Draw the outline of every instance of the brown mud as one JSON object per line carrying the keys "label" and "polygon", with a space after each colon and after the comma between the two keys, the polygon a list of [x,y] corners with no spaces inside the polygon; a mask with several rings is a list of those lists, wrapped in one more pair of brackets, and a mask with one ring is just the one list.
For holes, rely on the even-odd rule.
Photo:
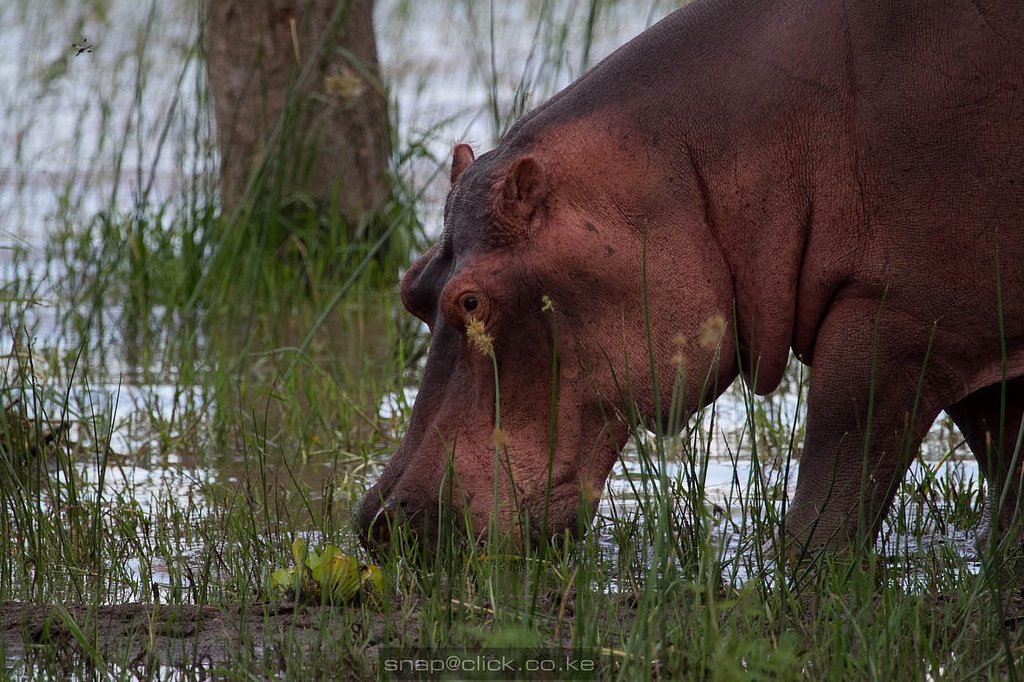
{"label": "brown mud", "polygon": [[[414,643],[419,629],[418,619],[401,608],[389,615],[357,607],[310,606],[275,603],[224,606],[164,605],[132,603],[94,607],[82,605],[44,605],[20,602],[1,602],[0,607],[0,653],[8,665],[21,660],[28,668],[37,664],[50,671],[56,669],[81,670],[84,662],[98,671],[109,662],[120,671],[149,677],[156,668],[178,669],[202,676],[246,663],[264,671],[285,668],[285,661],[303,657],[336,642],[344,677],[369,674],[382,646]],[[354,646],[343,646],[341,642],[359,642],[359,656],[352,656]]]}
{"label": "brown mud", "polygon": [[[167,605],[132,603],[99,606],[39,604],[9,601],[0,603],[0,670],[20,665],[30,678],[33,667],[50,672],[64,670],[70,675],[85,672],[127,674],[138,678],[163,677],[167,669],[182,671],[186,677],[206,678],[244,669],[268,675],[292,669],[298,660],[311,671],[332,679],[362,679],[373,678],[382,648],[412,649],[425,644],[420,638],[424,628],[421,600],[413,596],[391,595],[386,615],[370,603],[365,605],[327,606],[273,602],[221,606]],[[539,596],[538,609],[570,624],[575,614],[575,594],[544,590]],[[491,609],[452,599],[452,612],[461,620],[472,621],[486,632],[494,621]],[[571,627],[556,628],[562,647],[571,647]],[[99,669],[109,664],[110,670]]]}
{"label": "brown mud", "polygon": [[[37,665],[52,673],[56,670],[104,672],[105,660],[117,671],[144,678],[163,675],[168,669],[182,671],[186,677],[216,678],[241,668],[268,674],[292,669],[296,660],[310,662],[310,671],[335,679],[362,679],[378,677],[377,662],[383,647],[414,648],[421,645],[422,625],[419,605],[414,598],[395,598],[387,615],[370,608],[297,605],[281,603],[262,603],[224,606],[164,605],[132,603],[94,607],[83,605],[44,605],[20,602],[0,602],[0,658],[10,671],[12,664],[21,664],[24,675]],[[1024,588],[1003,591],[1001,609],[1006,630],[1012,634],[1024,629]],[[574,616],[574,595],[566,594],[566,603],[559,605],[559,596],[548,592],[540,597],[541,610],[559,614],[569,624]],[[627,602],[619,604],[615,620],[620,624],[628,623],[636,614]],[[965,613],[964,626],[971,629],[993,625],[976,621],[979,615],[992,610],[982,609],[972,614]],[[949,607],[950,595],[934,594],[924,601],[939,610]],[[466,616],[473,619],[490,610],[453,601],[453,605],[467,609]],[[814,617],[813,596],[806,594],[804,616],[810,624]],[[570,627],[562,627],[560,638],[564,647],[571,647]],[[478,624],[486,629],[488,619],[485,615]],[[608,613],[599,619],[607,622]]]}

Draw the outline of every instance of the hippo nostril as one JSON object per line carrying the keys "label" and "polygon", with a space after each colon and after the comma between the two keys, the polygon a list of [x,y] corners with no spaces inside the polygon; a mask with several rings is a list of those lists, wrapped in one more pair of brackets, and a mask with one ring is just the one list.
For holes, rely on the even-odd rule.
{"label": "hippo nostril", "polygon": [[382,516],[387,513],[388,508],[385,502],[385,505],[383,505],[379,508],[374,516],[371,520],[369,525],[369,529],[372,530],[380,520]]}
{"label": "hippo nostril", "polygon": [[401,508],[394,496],[389,496],[378,509],[365,528],[362,540],[365,546],[372,550],[385,550],[390,542],[391,527],[398,522],[401,516]]}

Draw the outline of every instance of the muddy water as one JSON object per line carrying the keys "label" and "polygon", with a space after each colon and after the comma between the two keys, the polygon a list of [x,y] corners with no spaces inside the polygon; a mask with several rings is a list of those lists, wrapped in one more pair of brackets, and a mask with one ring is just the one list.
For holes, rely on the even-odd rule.
{"label": "muddy water", "polygon": [[[198,25],[197,4],[189,0],[151,4],[122,0],[69,3],[10,0],[0,4],[0,286],[0,298],[25,326],[34,348],[17,346],[12,326],[0,331],[0,370],[10,369],[13,357],[32,351],[40,356],[35,366],[59,399],[67,387],[74,409],[104,413],[115,426],[110,443],[119,456],[103,474],[143,501],[164,496],[198,498],[210,480],[232,481],[239,475],[237,458],[199,458],[191,447],[174,450],[154,443],[160,434],[152,427],[186,410],[211,410],[211,399],[200,386],[182,385],[173,367],[138,365],[162,353],[136,353],[119,326],[121,310],[103,309],[101,317],[108,322],[86,331],[91,347],[104,349],[100,366],[90,365],[87,383],[46,360],[74,353],[82,340],[59,323],[65,312],[51,285],[64,274],[45,255],[55,235],[101,211],[123,211],[175,201],[183,189],[210,188],[216,160],[209,129],[201,122],[201,66],[190,52]],[[581,26],[586,3],[497,3],[492,56],[488,3],[385,1],[377,2],[377,20],[384,71],[398,109],[399,133],[404,146],[422,142],[436,159],[446,160],[453,141],[471,141],[479,151],[491,147],[508,121],[490,116],[489,98],[496,92],[499,111],[513,109],[517,91],[525,89],[527,105],[541,101],[580,74],[585,66],[578,43],[581,31],[569,32],[565,49],[555,39],[558,26],[571,16]],[[708,503],[722,505],[743,491],[751,471],[749,434],[741,394],[735,390],[720,400],[715,421],[704,425],[711,438],[706,476]],[[597,25],[590,64],[666,13],[674,2],[615,3]],[[973,460],[947,456],[952,435],[940,424],[929,436],[923,465],[976,478]],[[413,185],[426,187],[425,222],[437,233],[444,182],[435,178],[436,165],[422,160],[403,170]],[[611,503],[633,505],[633,480],[642,467],[632,445],[614,472],[600,512],[611,513]],[[411,386],[403,401],[387,395],[376,408],[384,419],[398,418],[398,405],[411,404],[415,389]],[[795,395],[783,395],[771,403],[786,423],[797,417]],[[81,475],[95,481],[100,473],[90,461],[81,462]],[[361,352],[369,341],[357,339],[344,346]],[[341,338],[353,332],[341,320],[334,329]],[[552,7],[549,20],[537,21],[540,7]],[[723,541],[734,547],[738,539],[723,529]],[[680,464],[669,462],[669,478],[679,475]],[[794,461],[786,487],[793,488],[797,466]],[[957,535],[966,553],[970,544]],[[328,466],[321,475],[335,475]]]}

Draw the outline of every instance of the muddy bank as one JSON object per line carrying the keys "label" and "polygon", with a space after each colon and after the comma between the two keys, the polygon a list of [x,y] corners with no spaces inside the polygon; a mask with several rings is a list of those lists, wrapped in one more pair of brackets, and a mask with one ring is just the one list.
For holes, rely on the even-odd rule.
{"label": "muddy bank", "polygon": [[[421,601],[411,597],[396,598],[386,615],[371,608],[310,606],[270,603],[222,606],[174,606],[131,603],[98,607],[47,605],[13,602],[0,602],[0,673],[31,678],[37,672],[64,677],[108,677],[206,679],[233,677],[243,670],[246,677],[289,677],[302,670],[302,679],[370,679],[379,677],[378,660],[387,647],[410,650],[429,645],[430,633],[438,624],[424,621]],[[961,594],[934,594],[925,596],[917,608],[946,617],[947,622],[978,635],[995,627],[1014,641],[1024,628],[1024,589],[1014,580],[1000,593],[1002,624],[991,622],[991,591],[979,599]],[[790,614],[783,629],[799,633],[805,647],[812,651],[822,644],[816,601],[823,596],[810,593],[802,596],[801,615]],[[484,634],[496,625],[492,609],[452,600],[451,616]],[[567,593],[561,599],[544,592],[538,603],[542,621],[557,617],[568,625],[575,619],[575,595]],[[637,615],[627,598],[611,613],[594,614],[603,630],[614,631],[610,618],[625,629]],[[555,630],[559,645],[548,639],[544,646],[572,650],[571,625]],[[680,670],[652,663],[654,678],[687,670],[685,655]],[[595,676],[603,680],[606,669]]]}
{"label": "muddy bank", "polygon": [[[68,678],[98,675],[165,679],[172,670],[186,679],[222,678],[243,670],[258,676],[286,676],[302,669],[304,679],[364,679],[378,677],[377,664],[383,648],[409,650],[428,645],[435,623],[424,621],[423,601],[416,596],[390,595],[386,614],[371,606],[314,606],[275,602],[220,606],[128,604],[98,606],[42,604],[7,601],[0,604],[0,679],[4,673],[32,677],[35,670]],[[453,599],[447,616],[486,633],[496,624],[492,609]],[[546,621],[558,615],[568,623],[574,618],[575,602],[574,592],[541,591],[537,606]],[[560,628],[559,645],[549,638],[545,645],[556,649],[572,647],[571,627]],[[624,623],[633,610],[626,608],[615,621]],[[607,613],[596,617],[607,627]]]}
{"label": "muddy bank", "polygon": [[32,669],[63,670],[70,674],[86,670],[150,677],[175,669],[201,677],[237,669],[240,664],[269,673],[293,667],[297,659],[308,659],[317,668],[332,660],[323,649],[333,646],[338,652],[334,670],[320,670],[332,678],[370,675],[380,647],[415,641],[419,620],[400,609],[391,616],[356,607],[298,607],[276,603],[224,606],[172,606],[135,603],[94,607],[78,605],[42,605],[18,602],[0,603],[0,650],[6,669],[30,673]]}

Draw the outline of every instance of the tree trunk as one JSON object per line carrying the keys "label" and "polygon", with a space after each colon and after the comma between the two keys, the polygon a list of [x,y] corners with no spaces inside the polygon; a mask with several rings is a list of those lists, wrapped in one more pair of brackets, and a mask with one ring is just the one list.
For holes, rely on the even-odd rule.
{"label": "tree trunk", "polygon": [[381,85],[372,18],[373,0],[209,0],[207,31],[208,68],[221,156],[221,209],[228,216],[239,207],[251,175],[268,162],[253,191],[280,201],[305,198],[322,210],[330,205],[339,211],[353,229],[383,207],[389,188],[386,173],[388,160],[387,101]]}

